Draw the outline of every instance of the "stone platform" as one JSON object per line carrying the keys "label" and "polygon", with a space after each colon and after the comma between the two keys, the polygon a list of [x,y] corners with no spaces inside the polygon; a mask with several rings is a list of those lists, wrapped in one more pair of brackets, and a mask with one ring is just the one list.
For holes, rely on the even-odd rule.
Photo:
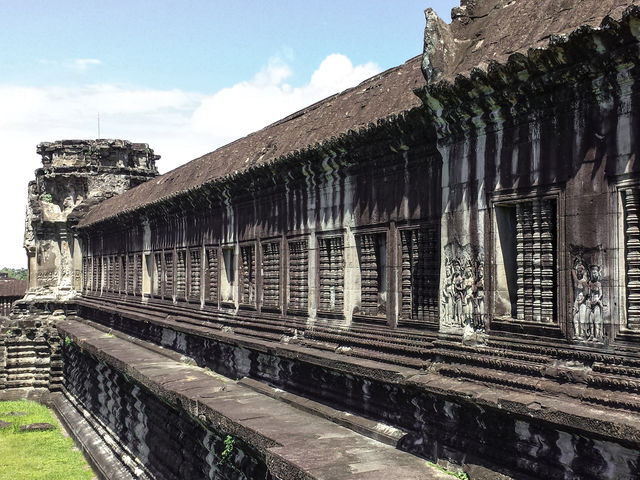
{"label": "stone platform", "polygon": [[[244,382],[251,380],[279,391],[277,397],[286,401],[286,395],[296,395],[345,413],[385,424],[404,433],[395,441],[399,448],[431,460],[447,458],[459,465],[476,465],[517,478],[562,478],[567,475],[583,478],[634,478],[640,450],[640,422],[632,410],[587,401],[595,395],[603,394],[578,381],[571,382],[539,373],[556,365],[556,370],[562,369],[553,358],[520,354],[496,347],[476,347],[476,356],[496,365],[510,365],[510,371],[489,370],[478,365],[467,367],[464,363],[469,356],[464,347],[436,338],[431,341],[438,346],[429,352],[431,361],[422,368],[412,368],[371,359],[323,349],[323,342],[272,341],[270,333],[251,328],[237,319],[228,321],[219,317],[214,321],[198,322],[185,311],[171,313],[150,307],[122,304],[111,306],[96,300],[80,299],[76,302],[83,321],[92,320],[115,332],[124,332],[135,341],[143,340],[190,357],[197,364]],[[612,391],[611,399],[619,398],[619,394]],[[465,375],[473,371],[475,379]]]}
{"label": "stone platform", "polygon": [[[104,332],[79,321],[60,321],[58,327],[61,335],[66,338],[65,356],[71,366],[75,358],[89,356],[116,375],[125,376],[131,384],[146,391],[174,409],[186,411],[196,426],[230,435],[267,466],[269,474],[278,479],[332,479],[351,478],[374,479],[392,478],[415,479],[447,479],[452,477],[429,465],[426,461],[338,425],[327,419],[309,413],[206,369],[186,364],[168,356]],[[67,390],[73,398],[75,389],[73,373],[65,378]],[[96,406],[108,416],[117,412],[106,402]],[[120,421],[131,422],[130,429],[137,430],[145,427],[134,423],[140,419],[124,417]],[[165,473],[161,478],[172,478],[169,471]],[[181,436],[189,432],[175,431],[175,435]],[[137,445],[137,449],[144,449],[144,445]]]}

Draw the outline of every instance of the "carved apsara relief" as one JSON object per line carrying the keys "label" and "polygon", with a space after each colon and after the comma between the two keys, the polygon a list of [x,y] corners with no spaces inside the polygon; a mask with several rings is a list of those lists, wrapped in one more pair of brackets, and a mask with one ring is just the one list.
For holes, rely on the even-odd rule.
{"label": "carved apsara relief", "polygon": [[441,309],[444,326],[455,327],[471,327],[475,331],[486,331],[486,316],[484,282],[484,253],[481,247],[469,244],[462,246],[457,242],[451,242],[444,247],[444,264],[445,272],[441,294]]}
{"label": "carved apsara relief", "polygon": [[602,247],[588,248],[579,246],[569,245],[572,260],[573,298],[572,321],[574,339],[585,341],[602,341],[604,337],[604,311],[606,306],[603,299],[602,276]]}

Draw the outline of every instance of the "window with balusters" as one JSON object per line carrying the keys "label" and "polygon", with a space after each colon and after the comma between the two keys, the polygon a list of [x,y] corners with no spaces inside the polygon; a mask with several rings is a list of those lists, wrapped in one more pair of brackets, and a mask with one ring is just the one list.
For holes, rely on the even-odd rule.
{"label": "window with balusters", "polygon": [[319,284],[320,288],[319,309],[319,313],[343,314],[344,302],[344,241],[342,236],[334,236],[336,237],[318,238],[319,252]]}

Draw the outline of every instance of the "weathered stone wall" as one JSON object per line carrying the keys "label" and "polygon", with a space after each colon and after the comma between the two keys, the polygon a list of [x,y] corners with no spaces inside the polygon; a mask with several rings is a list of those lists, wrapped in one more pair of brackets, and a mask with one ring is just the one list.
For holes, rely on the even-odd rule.
{"label": "weathered stone wall", "polygon": [[92,417],[90,421],[98,425],[101,430],[109,432],[110,436],[126,454],[128,466],[135,478],[150,478],[161,480],[196,478],[249,479],[272,479],[263,461],[253,450],[237,439],[225,446],[226,435],[207,428],[192,418],[183,410],[175,408],[155,394],[120,373],[105,362],[99,360],[84,352],[70,341],[63,346],[64,366],[64,384],[68,395],[82,406]]}
{"label": "weathered stone wall", "polygon": [[[168,302],[179,302],[197,308],[207,305],[225,310],[241,308],[260,312],[263,308],[348,325],[354,320],[393,326],[411,322],[434,329],[437,325],[437,276],[440,205],[440,162],[434,143],[425,142],[430,134],[414,111],[394,126],[373,127],[360,135],[357,143],[338,140],[287,164],[260,168],[231,181],[205,186],[189,195],[126,216],[102,228],[86,231],[85,289],[105,295],[123,294]],[[425,283],[412,313],[410,291],[405,291],[404,308],[400,278],[412,268],[402,246],[413,240],[415,271]],[[305,262],[297,276],[288,277],[293,268],[286,259],[298,243],[304,243]],[[292,291],[302,291],[302,310],[292,302]],[[263,267],[266,252],[271,252],[273,266],[268,274]],[[367,285],[377,290],[379,285],[385,289],[367,298]],[[369,257],[365,250],[368,239],[376,240]],[[272,292],[271,304],[264,297],[265,287]],[[225,268],[235,277],[230,283]],[[213,293],[209,289],[212,284],[219,288]],[[368,261],[372,270],[364,271]],[[388,284],[377,277],[389,278]]]}
{"label": "weathered stone wall", "polygon": [[27,298],[31,300],[63,300],[74,296],[81,287],[82,278],[80,245],[72,229],[82,215],[91,207],[105,199],[125,191],[157,175],[155,162],[158,158],[146,144],[135,144],[120,140],[99,140],[91,141],[67,140],[38,144],[38,152],[42,157],[43,167],[36,170],[36,179],[29,183],[24,245],[27,252],[29,269],[29,284]]}
{"label": "weathered stone wall", "polygon": [[40,314],[26,315],[21,318],[10,319],[5,317],[0,318],[0,396],[13,389],[22,390],[26,392],[30,390],[49,391],[59,390],[62,382],[62,360],[60,354],[60,344],[58,335],[55,325],[56,320],[63,318],[63,312],[59,311],[51,315],[44,313]]}
{"label": "weathered stone wall", "polygon": [[271,164],[203,185],[189,192],[81,229],[87,241],[83,284],[88,295],[116,296],[225,313],[273,311],[323,324],[349,326],[355,323],[440,330],[476,342],[486,342],[486,331],[566,339],[574,344],[614,351],[635,340],[640,318],[640,291],[638,287],[638,179],[633,131],[638,122],[636,13],[631,9],[619,23],[608,19],[600,30],[583,29],[541,51],[514,55],[509,62],[447,84],[430,85],[420,93],[425,107]]}
{"label": "weathered stone wall", "polygon": [[[547,49],[511,57],[506,65],[495,65],[486,73],[478,71],[452,85],[428,86],[422,98],[437,122],[439,150],[443,159],[443,191],[441,293],[441,329],[460,332],[465,326],[476,330],[513,331],[565,337],[578,343],[589,342],[604,346],[614,344],[619,333],[628,341],[635,331],[635,280],[634,221],[638,171],[634,160],[638,151],[634,133],[640,119],[638,105],[638,45],[633,14],[620,23],[606,19],[601,30],[584,29],[556,42]],[[465,309],[469,302],[457,305],[446,296],[458,286],[470,295],[473,315],[483,315],[482,321],[470,321]]]}

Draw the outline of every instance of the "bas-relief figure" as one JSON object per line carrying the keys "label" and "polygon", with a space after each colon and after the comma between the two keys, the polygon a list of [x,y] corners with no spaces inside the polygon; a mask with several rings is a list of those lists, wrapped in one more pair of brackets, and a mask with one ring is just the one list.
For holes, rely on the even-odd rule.
{"label": "bas-relief figure", "polygon": [[480,247],[468,244],[461,246],[459,242],[452,242],[445,246],[444,250],[445,270],[441,292],[441,306],[443,325],[450,327],[471,328],[475,331],[484,331],[486,317],[484,287],[484,255]]}
{"label": "bas-relief figure", "polygon": [[574,295],[572,324],[573,328],[573,336],[574,340],[591,341],[604,341],[604,306],[601,279],[602,275],[601,268],[601,247],[587,249],[570,245],[573,261],[572,274]]}

